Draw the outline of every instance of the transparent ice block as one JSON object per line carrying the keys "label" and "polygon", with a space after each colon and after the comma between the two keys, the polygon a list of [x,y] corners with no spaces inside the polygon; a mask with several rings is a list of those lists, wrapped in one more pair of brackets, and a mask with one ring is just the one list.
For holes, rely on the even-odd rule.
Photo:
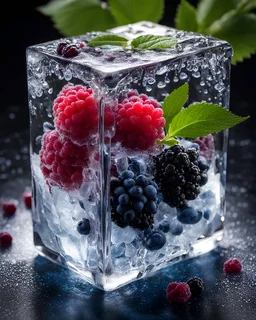
{"label": "transparent ice block", "polygon": [[[154,182],[154,158],[164,150],[156,144],[148,148],[133,148],[125,146],[116,138],[117,106],[134,93],[147,95],[149,99],[155,99],[161,104],[167,95],[185,83],[189,83],[189,98],[186,106],[194,102],[206,101],[221,105],[225,108],[229,108],[230,73],[232,49],[227,42],[203,35],[181,31],[148,22],[142,22],[116,28],[108,31],[132,39],[142,34],[168,35],[178,40],[177,45],[169,49],[139,51],[110,46],[90,48],[86,46],[87,41],[99,34],[94,32],[68,39],[62,39],[29,47],[27,53],[28,96],[30,110],[31,136],[31,162],[33,186],[33,217],[35,245],[42,255],[79,273],[85,280],[106,291],[115,289],[183,259],[193,257],[213,249],[221,238],[225,211],[225,192],[227,131],[196,140],[203,141],[200,150],[201,156],[206,156],[209,164],[208,182],[201,187],[199,195],[193,200],[187,200],[186,205],[201,213],[202,217],[197,223],[180,225],[176,213],[182,209],[169,205],[163,199],[159,188],[156,202],[157,212],[151,215],[150,228],[119,224],[113,197],[110,183],[132,164],[139,165],[140,173]],[[81,137],[81,124],[77,118],[79,137],[53,127],[56,123],[53,112],[55,100],[63,88],[70,88],[79,85],[91,89],[98,114],[92,132]],[[48,167],[42,171],[42,157],[39,152],[42,148],[42,139],[46,135],[53,135],[61,146],[52,144],[50,148],[55,148],[55,168],[51,164],[51,158],[47,158]],[[86,43],[75,58],[66,58],[56,53],[58,42],[67,40],[74,44]],[[166,242],[158,249],[148,249],[146,242],[152,232],[164,233]],[[77,230],[78,223],[85,218],[90,222],[90,231],[88,235],[82,235]],[[80,152],[81,148],[86,148],[87,160],[81,163],[72,161]],[[79,172],[81,178],[70,184],[68,172]],[[192,147],[195,141],[180,138],[180,144],[187,148]],[[58,153],[67,140],[71,149],[60,157]],[[165,233],[159,228],[164,219],[171,229]],[[177,223],[182,232],[177,231]]]}

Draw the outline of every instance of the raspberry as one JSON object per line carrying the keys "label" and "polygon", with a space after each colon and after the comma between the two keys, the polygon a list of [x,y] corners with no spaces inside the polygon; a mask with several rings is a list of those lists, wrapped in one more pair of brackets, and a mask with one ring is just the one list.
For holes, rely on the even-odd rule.
{"label": "raspberry", "polygon": [[140,95],[135,91],[128,92],[128,98],[121,99],[118,105],[118,108],[116,116],[116,134],[113,140],[120,142],[125,147],[134,149],[135,148],[142,150],[146,150],[154,145],[157,139],[162,139],[164,136],[164,130],[165,120],[163,117],[163,111],[159,103],[144,94]]}
{"label": "raspberry", "polygon": [[190,288],[188,284],[183,282],[177,283],[179,282],[174,282],[169,284],[166,290],[166,299],[171,302],[180,303],[186,303],[189,299],[191,297],[191,293]]}
{"label": "raspberry", "polygon": [[67,58],[69,58],[77,56],[80,52],[79,48],[75,45],[69,44],[71,45],[64,46],[62,50],[62,55]]}
{"label": "raspberry", "polygon": [[62,55],[62,52],[65,47],[70,43],[67,42],[60,42],[58,45],[56,50],[58,55]]}
{"label": "raspberry", "polygon": [[31,208],[32,204],[32,193],[28,191],[25,191],[23,194],[23,198],[24,204],[25,204],[27,208]]}
{"label": "raspberry", "polygon": [[203,284],[203,280],[197,277],[194,277],[190,279],[187,282],[188,286],[189,285],[191,293],[193,294],[191,295],[199,295],[203,292],[204,288]]}
{"label": "raspberry", "polygon": [[232,258],[228,260],[224,263],[224,271],[227,273],[240,273],[242,270],[242,266],[239,260],[235,258]]}
{"label": "raspberry", "polygon": [[200,154],[210,161],[212,160],[215,154],[215,145],[213,136],[210,134],[211,135],[201,137],[194,140],[194,142],[198,144],[200,148]]}
{"label": "raspberry", "polygon": [[4,212],[6,214],[10,216],[14,215],[14,214],[16,211],[17,207],[15,203],[13,202],[3,202],[2,205],[2,209]]}
{"label": "raspberry", "polygon": [[[98,133],[99,112],[98,107],[98,103],[93,95],[92,89],[84,87],[80,85],[73,86],[67,85],[61,91],[54,102],[53,110],[55,126],[59,132],[67,137],[77,144],[84,144],[94,134]],[[109,106],[105,106],[104,115],[104,125],[106,129],[111,128],[114,124],[114,115]]]}
{"label": "raspberry", "polygon": [[154,180],[158,183],[163,196],[163,200],[169,205],[173,207],[179,207],[184,205],[186,200],[194,200],[200,192],[200,186],[204,185],[207,181],[207,170],[201,170],[198,165],[198,152],[193,148],[188,148],[186,149],[182,146],[176,145],[166,149],[158,155],[154,157]]}
{"label": "raspberry", "polygon": [[0,232],[0,247],[5,248],[10,247],[12,243],[12,237],[9,233],[5,232]]}
{"label": "raspberry", "polygon": [[84,167],[88,165],[89,159],[89,155],[88,148],[84,146],[79,147],[66,138],[60,135],[56,130],[52,130],[44,133],[42,140],[42,147],[40,153],[41,168],[44,175],[46,179],[48,184],[52,186],[58,186],[65,189],[70,190],[75,189],[80,187],[83,180],[82,172]]}

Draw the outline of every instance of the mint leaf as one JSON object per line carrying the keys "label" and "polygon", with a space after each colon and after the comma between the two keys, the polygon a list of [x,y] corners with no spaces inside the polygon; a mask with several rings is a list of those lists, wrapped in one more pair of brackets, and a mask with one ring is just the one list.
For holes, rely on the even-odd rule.
{"label": "mint leaf", "polygon": [[250,13],[239,15],[235,9],[226,14],[220,19],[216,21],[209,27],[208,32],[217,38],[224,39],[229,42],[232,46],[234,50],[234,55],[231,61],[235,64],[239,62],[243,61],[244,58],[249,58],[252,54],[256,53],[256,14]]}
{"label": "mint leaf", "polygon": [[176,28],[181,30],[197,32],[198,25],[197,24],[196,13],[196,9],[186,0],[182,0],[179,6],[177,11],[175,20],[176,24]]}
{"label": "mint leaf", "polygon": [[199,32],[200,32],[204,31],[204,28],[208,27],[210,25],[215,21],[221,18],[224,14],[233,9],[234,9],[241,0],[201,0],[198,5],[197,10],[197,21],[199,25]]}
{"label": "mint leaf", "polygon": [[100,35],[95,37],[89,41],[88,46],[94,47],[95,46],[102,46],[106,45],[119,46],[125,47],[127,45],[128,39],[118,36],[114,34],[103,34],[105,35]]}
{"label": "mint leaf", "polygon": [[164,0],[110,0],[108,1],[110,8],[111,12],[117,21],[118,25],[123,25],[137,22],[142,21],[147,21],[158,22],[162,18],[164,10]]}
{"label": "mint leaf", "polygon": [[115,22],[108,8],[102,8],[100,0],[53,0],[45,6],[39,8],[39,10],[45,14],[50,16],[54,23],[56,28],[63,34],[67,36],[72,36],[82,34],[91,31],[104,31],[111,28],[115,27]]}
{"label": "mint leaf", "polygon": [[174,138],[169,138],[169,140],[166,136],[163,140],[157,140],[157,144],[164,144],[170,146],[172,146],[179,143],[179,140],[178,140]]}
{"label": "mint leaf", "polygon": [[232,127],[244,121],[250,117],[241,117],[236,115],[222,107],[218,105],[214,104],[210,104],[203,102],[193,104],[176,115],[171,123],[168,133],[165,139],[171,139],[172,137],[195,138],[202,136],[205,136],[211,133],[215,133]]}
{"label": "mint leaf", "polygon": [[169,48],[173,46],[177,43],[177,40],[167,36],[144,35],[143,35],[132,40],[131,45],[133,50],[134,49],[140,49],[147,50],[158,49],[162,49]]}
{"label": "mint leaf", "polygon": [[179,113],[186,102],[188,98],[189,87],[187,83],[174,90],[163,102],[162,108],[164,112],[164,117],[166,121],[166,128],[168,129],[170,124],[175,116]]}

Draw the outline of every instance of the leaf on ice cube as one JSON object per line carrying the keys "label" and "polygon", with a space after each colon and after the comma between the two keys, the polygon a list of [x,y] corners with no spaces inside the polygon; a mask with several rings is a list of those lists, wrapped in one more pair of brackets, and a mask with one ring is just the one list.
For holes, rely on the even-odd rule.
{"label": "leaf on ice cube", "polygon": [[124,38],[125,37],[118,36],[114,34],[104,34],[95,37],[89,41],[88,46],[92,47],[99,46],[111,45],[114,46],[120,46],[124,47],[127,45],[128,39]]}
{"label": "leaf on ice cube", "polygon": [[148,34],[150,35],[143,35],[133,39],[131,43],[132,49],[152,50],[155,49],[164,49],[169,48],[177,44],[177,40],[167,36],[158,36],[152,35]]}

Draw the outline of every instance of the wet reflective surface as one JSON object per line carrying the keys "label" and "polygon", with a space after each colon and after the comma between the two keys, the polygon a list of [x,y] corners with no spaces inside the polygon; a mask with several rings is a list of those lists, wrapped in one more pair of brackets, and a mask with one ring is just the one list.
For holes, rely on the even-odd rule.
{"label": "wet reflective surface", "polygon": [[[241,115],[252,114],[252,119],[230,131],[228,160],[227,215],[224,237],[219,248],[198,258],[182,262],[156,273],[152,276],[138,281],[113,292],[105,293],[84,282],[75,274],[38,256],[33,246],[32,233],[31,213],[23,204],[22,193],[30,184],[28,132],[26,121],[21,123],[22,109],[13,107],[9,108],[6,113],[1,114],[0,185],[0,200],[13,198],[19,201],[18,209],[14,217],[9,218],[0,213],[0,231],[9,231],[13,236],[13,246],[9,249],[0,252],[0,320],[73,319],[77,320],[88,319],[119,319],[148,319],[185,319],[251,320],[255,319],[256,309],[256,194],[256,131],[253,127],[253,109],[254,105],[235,103],[232,111]],[[168,303],[165,297],[165,289],[170,281],[185,281],[194,276],[199,276],[204,280],[205,288],[204,294],[199,299],[191,299],[186,305],[176,306]],[[237,257],[243,264],[243,272],[239,275],[227,276],[223,271],[223,262],[232,257]]]}

